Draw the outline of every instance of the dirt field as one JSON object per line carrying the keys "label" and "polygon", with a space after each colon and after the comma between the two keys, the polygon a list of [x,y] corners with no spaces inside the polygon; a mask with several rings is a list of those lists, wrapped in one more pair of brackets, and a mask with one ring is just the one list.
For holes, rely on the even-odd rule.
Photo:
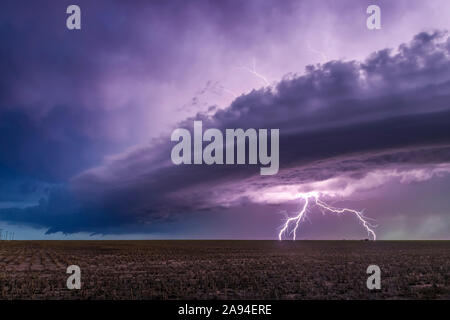
{"label": "dirt field", "polygon": [[[373,242],[355,241],[183,241],[0,241],[0,299],[387,299],[450,299],[450,241]],[[381,291],[369,291],[366,286],[366,267],[376,263],[381,269]],[[70,265],[79,265],[81,269],[82,290],[68,290],[66,286],[66,268]]]}

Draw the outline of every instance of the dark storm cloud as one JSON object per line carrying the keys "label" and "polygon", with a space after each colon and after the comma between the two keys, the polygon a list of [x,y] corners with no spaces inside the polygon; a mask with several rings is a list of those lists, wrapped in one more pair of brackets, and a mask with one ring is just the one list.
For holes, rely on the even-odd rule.
{"label": "dark storm cloud", "polygon": [[[200,72],[198,51],[207,51],[205,33],[224,34],[225,41],[231,41],[242,47],[261,40],[262,34],[254,39],[255,30],[270,21],[269,29],[278,24],[280,14],[290,11],[290,1],[274,10],[271,3],[259,4],[255,1],[202,2],[180,1],[142,1],[133,3],[122,1],[77,1],[82,10],[82,30],[72,32],[65,28],[66,11],[69,1],[2,1],[0,13],[0,71],[0,164],[1,206],[17,204],[26,197],[18,186],[24,181],[34,184],[62,184],[75,174],[100,162],[102,157],[148,139],[149,132],[157,132],[164,110],[155,92],[174,105],[178,102],[161,90],[167,86],[172,93],[188,80],[192,71]],[[35,223],[63,230],[78,230],[91,225],[103,226],[101,219],[110,208],[108,204],[78,211],[77,199],[51,193],[48,199],[34,208],[2,211],[3,220]],[[114,207],[108,219],[118,226],[126,223],[120,219],[113,219]],[[248,23],[243,33],[241,25]],[[125,212],[125,206],[120,204],[120,210]],[[64,205],[73,202],[74,206]]]}
{"label": "dark storm cloud", "polygon": [[[161,106],[153,102],[152,96],[143,94],[157,83],[173,82],[176,74],[183,74],[186,65],[183,55],[187,54],[184,29],[179,26],[189,23],[194,28],[196,11],[194,5],[179,3],[168,4],[164,1],[154,1],[151,6],[138,6],[122,1],[106,1],[102,2],[82,1],[76,3],[82,7],[82,31],[72,32],[65,27],[66,7],[72,2],[66,1],[7,1],[2,3],[0,14],[0,36],[2,43],[0,50],[0,142],[0,178],[12,173],[51,180],[64,181],[77,172],[96,163],[106,154],[119,151],[137,141],[142,133],[155,125],[147,115],[156,113]],[[226,9],[226,4],[211,9],[217,10]],[[139,87],[143,83],[149,83],[148,87]],[[143,92],[142,96],[137,96],[136,90]]]}
{"label": "dark storm cloud", "polygon": [[[26,209],[3,209],[0,216],[5,220],[49,227],[51,232],[104,231],[123,226],[129,227],[164,220],[205,208],[205,197],[219,185],[251,178],[259,183],[276,182],[280,183],[314,181],[332,177],[344,171],[362,175],[376,166],[404,163],[448,163],[448,148],[434,148],[432,157],[426,146],[444,146],[450,143],[450,87],[450,43],[442,32],[420,33],[410,43],[400,46],[395,54],[387,49],[375,53],[363,62],[332,61],[320,66],[309,66],[303,76],[292,75],[278,83],[276,88],[256,90],[238,98],[227,108],[210,117],[198,115],[205,127],[226,128],[280,128],[280,175],[273,177],[259,177],[259,168],[244,166],[173,166],[170,162],[171,143],[167,137],[154,141],[150,147],[142,147],[109,159],[100,167],[89,170],[75,177],[67,191],[55,191],[37,206]],[[188,2],[153,2],[151,7],[137,6],[122,2],[111,2],[100,7],[89,1],[79,1],[83,11],[83,27],[90,32],[71,33],[64,28],[66,2],[19,2],[2,3],[0,35],[5,44],[0,49],[0,178],[23,176],[53,181],[61,181],[99,161],[102,156],[122,147],[135,139],[139,130],[148,126],[141,110],[157,108],[140,102],[148,97],[127,97],[121,105],[113,107],[117,96],[105,94],[102,84],[114,78],[120,78],[120,91],[132,93],[137,83],[170,81],[186,71],[196,58],[188,45],[195,47],[196,33],[207,26],[231,41],[234,48],[263,41],[275,30],[289,30],[290,26],[282,17],[299,5],[299,1],[284,2],[284,6],[275,6],[269,1],[263,3],[250,1],[202,2],[201,6]],[[115,137],[117,118],[131,131],[123,137]],[[416,152],[417,157],[404,156],[405,152]],[[191,118],[179,126],[192,126]],[[197,197],[188,196],[192,188]],[[333,9],[345,11],[345,6]],[[131,74],[134,81],[126,81]]]}
{"label": "dark storm cloud", "polygon": [[[222,37],[237,47],[259,42],[265,35],[254,31],[264,26],[268,32],[282,26],[280,17],[291,10],[296,1],[285,1],[282,6],[274,7],[272,2],[246,1],[201,1],[201,3],[189,1],[141,1],[131,3],[124,1],[80,1],[76,2],[82,9],[82,30],[73,32],[65,27],[66,11],[69,1],[2,1],[0,13],[0,36],[2,43],[0,50],[0,149],[0,179],[12,173],[53,181],[65,181],[74,174],[99,162],[104,155],[118,152],[127,146],[147,141],[149,132],[157,133],[164,111],[158,92],[167,87],[173,91],[182,86],[193,72],[200,72],[198,51],[207,51],[205,30]],[[164,100],[174,104],[179,103],[170,99],[176,95],[165,95]]]}
{"label": "dark storm cloud", "polygon": [[[109,232],[119,227],[128,228],[145,227],[158,222],[174,219],[184,214],[211,209],[214,205],[207,200],[224,185],[238,186],[245,179],[255,185],[297,183],[328,179],[343,173],[363,177],[372,170],[387,167],[437,164],[449,162],[450,128],[450,41],[444,32],[420,33],[410,43],[399,46],[397,53],[385,50],[374,53],[363,62],[351,61],[332,61],[324,65],[308,67],[305,74],[300,76],[293,75],[280,82],[276,87],[257,90],[236,99],[229,108],[218,111],[211,117],[199,114],[196,118],[204,120],[204,127],[227,128],[280,128],[280,174],[272,177],[259,177],[259,169],[251,166],[173,166],[170,161],[170,150],[173,145],[168,137],[153,141],[152,146],[139,148],[108,159],[102,166],[87,171],[74,178],[68,192],[55,193],[34,208],[2,210],[2,218],[12,222],[34,224],[49,227],[49,231],[78,232]],[[189,119],[179,125],[190,128],[193,119]]]}
{"label": "dark storm cloud", "polygon": [[[3,44],[0,49],[0,146],[0,178],[13,175],[51,181],[64,181],[77,172],[99,161],[105,153],[119,150],[117,142],[107,134],[106,121],[110,121],[119,116],[126,117],[123,111],[110,112],[100,107],[101,99],[95,94],[97,83],[101,82],[105,69],[112,64],[111,59],[97,43],[105,38],[105,29],[95,34],[70,33],[64,28],[65,18],[65,3],[19,1],[2,3],[0,14],[0,35]],[[127,37],[116,34],[116,41]]]}

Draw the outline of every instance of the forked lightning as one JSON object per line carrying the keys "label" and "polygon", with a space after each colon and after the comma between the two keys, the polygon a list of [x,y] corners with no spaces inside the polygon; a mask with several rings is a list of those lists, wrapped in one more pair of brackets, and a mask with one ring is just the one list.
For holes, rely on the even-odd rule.
{"label": "forked lightning", "polygon": [[302,209],[299,214],[293,217],[287,219],[283,227],[280,231],[278,236],[279,240],[283,240],[283,235],[285,235],[285,240],[290,226],[292,223],[294,226],[290,233],[294,234],[293,235],[293,240],[296,240],[296,233],[299,226],[302,221],[305,217],[308,209],[308,207],[311,203],[323,209],[332,213],[342,214],[343,213],[350,213],[356,216],[366,230],[369,236],[374,240],[376,240],[376,235],[373,229],[374,227],[367,220],[364,216],[362,212],[353,209],[345,208],[337,208],[330,206],[321,200],[320,199],[320,193],[318,192],[299,193],[299,198],[304,200],[304,204]]}

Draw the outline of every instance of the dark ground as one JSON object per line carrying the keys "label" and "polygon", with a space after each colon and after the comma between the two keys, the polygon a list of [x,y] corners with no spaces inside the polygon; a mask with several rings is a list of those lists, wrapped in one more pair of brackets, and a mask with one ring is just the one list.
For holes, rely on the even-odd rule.
{"label": "dark ground", "polygon": [[[450,241],[296,241],[58,241],[0,241],[0,299],[450,299]],[[368,290],[366,286],[366,268],[374,263],[381,268],[381,289],[376,292]],[[82,289],[70,291],[66,287],[66,268],[70,265],[79,265],[81,269]]]}

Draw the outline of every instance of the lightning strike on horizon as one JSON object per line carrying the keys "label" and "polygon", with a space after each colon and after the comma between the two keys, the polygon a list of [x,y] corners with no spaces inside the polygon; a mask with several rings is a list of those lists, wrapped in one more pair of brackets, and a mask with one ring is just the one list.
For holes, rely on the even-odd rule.
{"label": "lightning strike on horizon", "polygon": [[376,240],[376,235],[372,228],[374,227],[366,220],[368,219],[364,217],[362,212],[353,209],[345,208],[337,208],[330,206],[321,200],[319,198],[319,192],[311,192],[309,193],[300,194],[300,198],[305,200],[304,206],[301,211],[295,216],[287,219],[283,227],[280,231],[278,236],[279,240],[282,240],[282,236],[288,231],[291,222],[296,222],[294,227],[289,234],[292,233],[294,242],[296,239],[296,233],[299,226],[303,219],[305,218],[311,198],[313,199],[315,205],[325,210],[329,211],[333,213],[341,214],[347,212],[355,215],[362,224],[366,230],[369,236],[372,236],[373,240]]}

